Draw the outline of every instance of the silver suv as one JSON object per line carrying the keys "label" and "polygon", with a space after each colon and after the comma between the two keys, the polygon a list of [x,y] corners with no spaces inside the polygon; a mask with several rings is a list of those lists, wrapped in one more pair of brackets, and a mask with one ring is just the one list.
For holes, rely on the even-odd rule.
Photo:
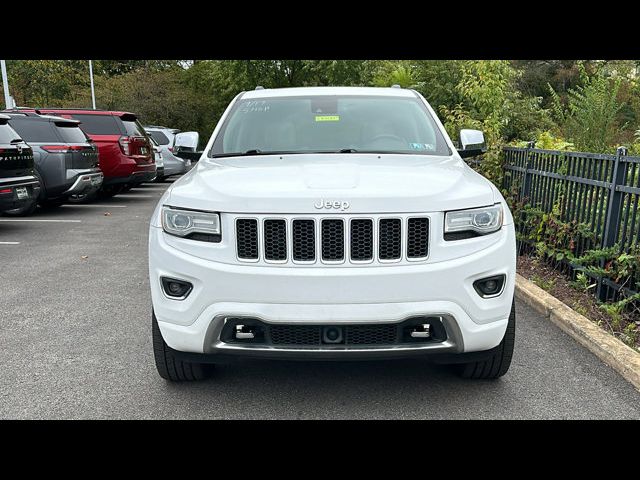
{"label": "silver suv", "polygon": [[191,169],[191,160],[180,158],[174,154],[174,142],[175,136],[180,130],[166,127],[149,125],[144,127],[145,130],[158,145],[160,149],[164,163],[164,172],[156,177],[156,181],[161,182],[168,177],[176,175],[182,175]]}

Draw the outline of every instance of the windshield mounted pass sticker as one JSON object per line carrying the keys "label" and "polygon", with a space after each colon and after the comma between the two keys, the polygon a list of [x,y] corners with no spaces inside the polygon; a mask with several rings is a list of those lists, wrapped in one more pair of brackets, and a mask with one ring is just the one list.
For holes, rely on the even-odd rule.
{"label": "windshield mounted pass sticker", "polygon": [[341,120],[339,115],[316,115],[315,117],[315,121],[318,122],[337,121]]}
{"label": "windshield mounted pass sticker", "polygon": [[429,150],[433,151],[435,150],[435,146],[431,144],[421,143],[410,143],[410,146],[412,150]]}

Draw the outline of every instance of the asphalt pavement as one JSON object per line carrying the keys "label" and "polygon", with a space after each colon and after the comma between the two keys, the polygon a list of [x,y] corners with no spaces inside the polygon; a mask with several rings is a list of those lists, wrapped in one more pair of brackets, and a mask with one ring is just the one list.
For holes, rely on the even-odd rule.
{"label": "asphalt pavement", "polygon": [[150,313],[151,305],[147,267],[147,234],[149,217],[167,184],[150,184],[93,205],[65,206],[19,220],[0,216],[0,418],[7,419],[161,419],[625,419],[640,419],[640,393],[609,367],[527,306],[517,305],[517,337],[513,363],[507,375],[498,381],[471,381],[458,378],[449,368],[414,359],[370,362],[295,362],[252,360],[218,366],[212,379],[200,383],[168,384],[157,375],[152,357]]}

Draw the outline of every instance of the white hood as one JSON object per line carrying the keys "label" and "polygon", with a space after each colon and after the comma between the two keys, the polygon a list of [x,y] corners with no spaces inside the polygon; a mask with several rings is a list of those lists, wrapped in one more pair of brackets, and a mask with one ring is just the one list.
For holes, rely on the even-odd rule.
{"label": "white hood", "polygon": [[335,213],[342,210],[319,210],[313,206],[321,201],[348,202],[349,207],[343,213],[403,213],[443,211],[488,205],[494,203],[494,193],[489,181],[469,168],[459,157],[377,154],[306,154],[298,155],[231,157],[216,159],[203,158],[191,172],[174,183],[164,203],[172,206],[233,213],[275,213],[286,214]]}

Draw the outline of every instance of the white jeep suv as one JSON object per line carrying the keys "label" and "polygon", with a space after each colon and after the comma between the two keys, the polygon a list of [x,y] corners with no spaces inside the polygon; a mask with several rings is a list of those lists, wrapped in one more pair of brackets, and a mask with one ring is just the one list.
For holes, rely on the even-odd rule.
{"label": "white jeep suv", "polygon": [[408,89],[339,87],[262,89],[237,94],[221,118],[196,167],[169,187],[151,218],[149,242],[149,271],[153,306],[152,331],[156,366],[161,377],[172,381],[204,379],[213,363],[235,356],[316,359],[362,359],[423,356],[440,363],[457,363],[463,377],[496,379],[508,370],[513,352],[515,328],[514,294],[516,254],[513,218],[502,196],[492,183],[468,167],[462,159],[485,151],[482,132],[462,129],[457,151],[431,107],[419,93]]}

